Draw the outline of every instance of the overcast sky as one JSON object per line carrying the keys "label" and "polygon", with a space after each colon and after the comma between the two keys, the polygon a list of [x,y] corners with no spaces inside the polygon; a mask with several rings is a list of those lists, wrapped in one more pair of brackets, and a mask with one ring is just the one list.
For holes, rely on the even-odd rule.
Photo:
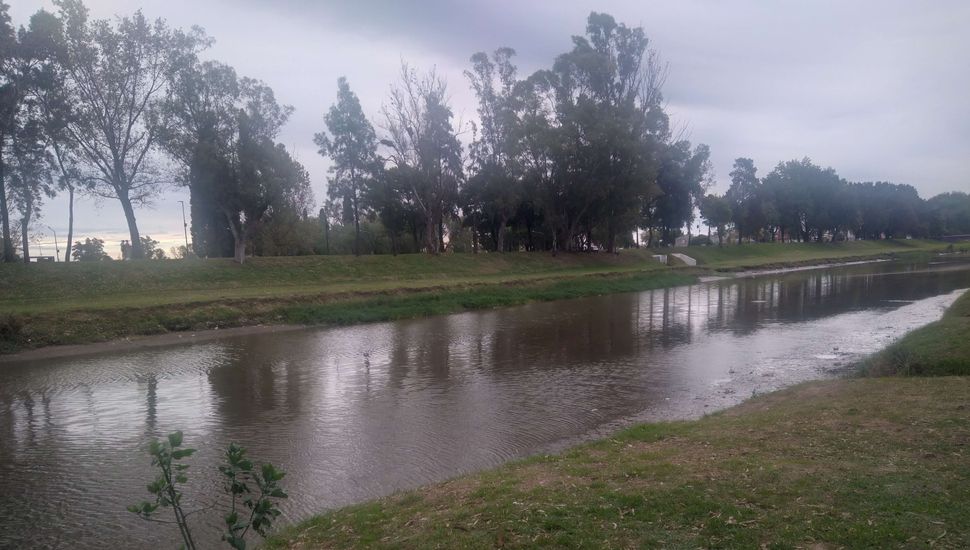
{"label": "overcast sky", "polygon": [[[233,65],[240,74],[261,79],[273,87],[279,100],[297,109],[280,139],[310,171],[318,206],[325,198],[327,163],[317,153],[311,137],[323,128],[322,116],[335,98],[337,77],[346,76],[375,126],[379,126],[379,111],[403,59],[420,69],[435,67],[447,77],[456,115],[467,121],[475,117],[475,103],[462,74],[472,53],[508,45],[516,50],[521,76],[551,65],[554,57],[570,48],[570,35],[582,34],[589,11],[607,12],[630,26],[640,25],[671,68],[664,92],[675,127],[684,129],[692,142],[710,144],[719,193],[725,191],[734,157],[753,157],[762,176],[780,161],[808,156],[852,181],[885,180],[914,185],[924,198],[949,190],[970,191],[970,1],[746,1],[540,0],[428,1],[366,0],[318,2],[303,0],[87,0],[93,18],[113,17],[141,7],[147,16],[164,18],[175,27],[202,26],[217,43],[203,55]],[[118,202],[82,200],[77,208],[75,237],[105,237],[112,255],[128,232]],[[137,214],[140,231],[161,241],[166,249],[182,241],[180,201],[189,199],[184,189],[173,189]],[[52,242],[50,224],[62,240],[66,234],[66,200],[58,198],[45,205],[38,228],[44,230],[43,242]],[[49,1],[13,0],[10,15],[21,25],[39,8],[53,9]]]}

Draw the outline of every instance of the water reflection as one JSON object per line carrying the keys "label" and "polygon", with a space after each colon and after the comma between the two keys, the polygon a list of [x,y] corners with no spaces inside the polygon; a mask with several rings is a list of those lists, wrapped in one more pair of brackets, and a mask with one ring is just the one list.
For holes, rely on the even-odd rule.
{"label": "water reflection", "polygon": [[[937,318],[959,289],[970,287],[967,264],[930,266],[886,263],[810,271],[394,323],[232,338],[193,345],[3,366],[0,373],[0,516],[6,520],[0,546],[104,546],[104,539],[122,547],[145,547],[175,541],[175,533],[160,533],[124,511],[125,505],[145,497],[144,484],[152,475],[142,448],[149,439],[179,428],[200,451],[193,459],[188,494],[217,493],[220,481],[213,476],[221,449],[232,439],[287,470],[291,499],[286,505],[286,519],[293,520],[324,507],[348,503],[562,445],[630,419],[692,416],[800,380],[822,377],[906,331]],[[217,516],[209,513],[199,537],[216,541]]]}

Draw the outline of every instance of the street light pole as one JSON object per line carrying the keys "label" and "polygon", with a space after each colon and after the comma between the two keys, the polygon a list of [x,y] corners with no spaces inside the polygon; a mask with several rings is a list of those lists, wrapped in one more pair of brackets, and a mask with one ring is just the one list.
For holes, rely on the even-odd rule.
{"label": "street light pole", "polygon": [[56,231],[55,229],[48,225],[47,227],[52,231],[54,237],[56,254],[55,255],[55,263],[60,254],[59,246]]}
{"label": "street light pole", "polygon": [[187,224],[185,216],[184,205],[184,201],[178,200],[181,206],[183,221],[183,229],[185,241],[185,258],[188,258],[189,252],[189,248],[187,236]]}

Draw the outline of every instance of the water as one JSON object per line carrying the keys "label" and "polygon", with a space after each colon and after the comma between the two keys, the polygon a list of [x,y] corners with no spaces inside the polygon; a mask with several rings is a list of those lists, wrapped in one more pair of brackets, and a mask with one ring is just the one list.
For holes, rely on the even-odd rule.
{"label": "water", "polygon": [[[615,295],[408,321],[228,338],[198,344],[0,365],[0,547],[173,547],[178,533],[141,521],[124,508],[147,497],[144,484],[153,477],[144,448],[148,440],[183,429],[187,443],[201,449],[190,461],[188,495],[219,495],[216,466],[228,441],[243,443],[254,457],[271,461],[288,471],[283,521],[295,521],[316,512],[572,444],[638,420],[693,417],[799,381],[836,376],[857,359],[880,348],[907,331],[935,320],[970,282],[970,263],[908,264],[887,262],[727,280],[641,293]],[[219,514],[214,510],[195,515],[196,534],[208,547],[218,542]],[[213,504],[189,498],[190,509]]]}

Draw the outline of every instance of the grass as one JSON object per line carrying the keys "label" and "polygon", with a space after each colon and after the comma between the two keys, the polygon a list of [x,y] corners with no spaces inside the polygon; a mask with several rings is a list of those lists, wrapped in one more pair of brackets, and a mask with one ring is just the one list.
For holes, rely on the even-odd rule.
{"label": "grass", "polygon": [[863,374],[871,376],[896,375],[909,376],[946,376],[951,375],[970,376],[970,292],[966,292],[945,312],[943,319],[911,332],[879,353],[864,361],[862,365]]}
{"label": "grass", "polygon": [[[58,264],[0,265],[0,354],[53,345],[90,343],[141,335],[273,323],[343,323],[385,320],[519,304],[534,301],[638,290],[689,283],[697,269],[669,268],[652,260],[647,250],[627,250],[618,255],[590,253],[551,255],[547,253],[410,255],[390,256],[329,256],[254,258],[241,267],[226,259],[158,262],[153,261]],[[941,249],[943,244],[926,241],[859,241],[839,244],[755,244],[719,247],[694,247],[683,251],[697,258],[706,270],[732,270],[744,267],[775,266]]]}
{"label": "grass", "polygon": [[748,243],[740,245],[678,248],[673,251],[684,253],[698,260],[698,264],[720,270],[733,270],[782,266],[816,263],[822,261],[843,261],[895,254],[921,253],[941,251],[946,245],[938,241],[920,240],[886,240],[884,241],[851,241],[836,243]]}
{"label": "grass", "polygon": [[738,407],[694,421],[638,425],[606,439],[553,456],[542,456],[328,513],[291,527],[267,542],[267,548],[530,548],[534,547],[809,548],[967,547],[970,543],[970,412],[970,378],[881,378],[809,383],[754,399]]}

